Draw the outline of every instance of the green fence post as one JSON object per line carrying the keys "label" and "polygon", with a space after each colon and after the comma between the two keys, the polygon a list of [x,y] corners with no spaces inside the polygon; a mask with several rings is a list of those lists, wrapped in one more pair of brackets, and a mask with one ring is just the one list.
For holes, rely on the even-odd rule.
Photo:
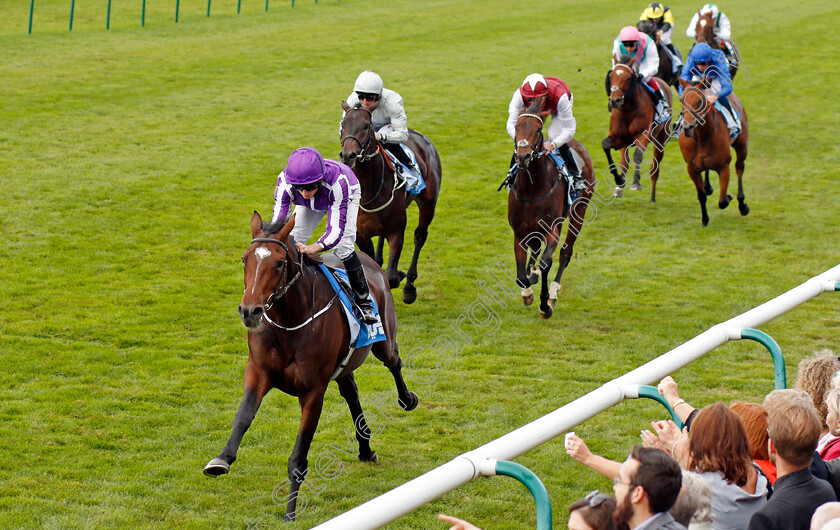
{"label": "green fence post", "polygon": [[840,281],[839,281],[835,283],[835,291],[840,291]]}
{"label": "green fence post", "polygon": [[237,10],[237,14],[240,14],[241,4],[241,0],[238,0]]}
{"label": "green fence post", "polygon": [[109,30],[110,22],[111,2],[111,0],[108,0],[107,12],[106,25],[106,30]]}
{"label": "green fence post", "polygon": [[69,26],[69,31],[72,31],[73,22],[74,8],[75,0],[71,0],[71,8]]}
{"label": "green fence post", "polygon": [[34,8],[34,0],[31,0],[30,10],[29,23],[29,27],[28,31],[30,35],[31,34],[32,28],[32,24]]}
{"label": "green fence post", "polygon": [[774,339],[762,331],[750,328],[741,328],[741,338],[753,340],[758,342],[765,346],[770,351],[774,364],[774,369],[775,389],[786,389],[786,382],[785,361],[781,349]]}
{"label": "green fence post", "polygon": [[176,6],[175,19],[175,23],[178,23],[179,9],[179,1],[181,0],[176,0]]}
{"label": "green fence post", "polygon": [[640,398],[642,397],[655,400],[662,404],[669,412],[675,424],[682,430],[684,426],[682,421],[675,412],[664,397],[658,391],[656,387],[645,385],[640,385],[638,392]]}
{"label": "green fence post", "polygon": [[207,17],[210,17],[211,4],[211,0],[208,0],[207,15]]}
{"label": "green fence post", "polygon": [[145,14],[146,0],[143,0],[142,3],[141,25],[143,28],[145,25]]}
{"label": "green fence post", "polygon": [[265,10],[267,13],[268,9],[269,0],[266,0]]}
{"label": "green fence post", "polygon": [[510,461],[498,460],[496,463],[496,474],[512,477],[520,481],[529,489],[536,503],[537,517],[537,530],[552,530],[552,513],[551,504],[548,493],[544,485],[538,477],[531,471],[527,468],[521,465]]}

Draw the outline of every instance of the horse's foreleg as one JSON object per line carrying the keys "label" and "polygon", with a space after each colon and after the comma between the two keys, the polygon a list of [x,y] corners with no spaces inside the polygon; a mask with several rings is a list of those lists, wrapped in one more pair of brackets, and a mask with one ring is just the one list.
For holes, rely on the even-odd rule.
{"label": "horse's foreleg", "polygon": [[720,194],[719,197],[719,208],[724,209],[728,207],[733,198],[731,194],[728,194],[728,186],[730,178],[730,170],[728,162],[719,171]]}
{"label": "horse's foreleg", "polygon": [[[308,452],[321,414],[325,388],[316,388],[298,397],[301,408],[301,421],[296,442],[288,462],[288,478],[290,486],[284,521],[296,520],[297,512],[296,506],[300,487],[304,480],[308,471]],[[305,504],[301,509],[305,508]]]}
{"label": "horse's foreleg", "polygon": [[[615,191],[619,191],[622,190],[626,183],[624,176],[624,168],[619,172],[615,166],[611,152],[612,146],[612,138],[609,136],[602,141],[602,147],[605,153],[608,163],[608,167],[613,177],[618,190]],[[621,196],[620,194],[615,196]]]}
{"label": "horse's foreleg", "polygon": [[373,462],[377,462],[377,456],[370,446],[371,432],[366,422],[359,400],[358,390],[352,372],[336,380],[340,394],[347,402],[353,421],[356,438],[359,444],[358,458],[362,461]]}
{"label": "horse's foreleg", "polygon": [[642,189],[640,181],[641,175],[641,166],[644,159],[647,143],[648,145],[647,135],[645,134],[633,144],[635,150],[633,153],[633,159],[634,173],[633,182],[629,189],[638,191]]}
{"label": "horse's foreleg", "polygon": [[230,465],[234,462],[243,437],[250,426],[260,405],[263,398],[271,387],[268,375],[250,362],[246,366],[244,381],[244,395],[235,417],[231,434],[225,446],[219,455],[208,463],[203,470],[206,476],[218,476],[229,472]]}
{"label": "horse's foreleg", "polygon": [[414,233],[414,248],[411,263],[406,276],[406,284],[403,291],[403,299],[404,303],[409,304],[413,303],[417,297],[416,289],[414,283],[418,276],[417,269],[417,265],[420,253],[427,239],[428,233],[428,228],[434,216],[435,208],[435,203],[428,203],[420,206],[418,225]]}
{"label": "horse's foreleg", "polygon": [[661,167],[661,162],[664,155],[664,143],[655,142],[654,145],[654,166],[651,171],[651,196],[650,203],[656,203],[656,187]]}
{"label": "horse's foreleg", "polygon": [[694,169],[689,163],[688,168],[689,175],[696,189],[698,199],[701,209],[701,219],[703,226],[707,226],[709,222],[709,217],[707,211],[706,204],[707,196],[704,185],[703,178],[700,173],[700,170]]}
{"label": "horse's foreleg", "polygon": [[383,257],[384,251],[384,245],[385,237],[379,235],[378,242],[376,248],[375,256],[372,256],[376,262],[381,267],[384,261]]}
{"label": "horse's foreleg", "polygon": [[397,288],[405,277],[405,273],[398,270],[398,264],[404,241],[404,232],[402,230],[388,235],[389,254],[388,265],[386,271],[389,283],[391,289]]}
{"label": "horse's foreleg", "polygon": [[521,294],[523,303],[526,307],[530,305],[534,302],[534,295],[530,286],[531,284],[528,273],[528,249],[524,246],[521,238],[515,235],[514,242],[514,253],[517,266],[517,283],[522,290]]}

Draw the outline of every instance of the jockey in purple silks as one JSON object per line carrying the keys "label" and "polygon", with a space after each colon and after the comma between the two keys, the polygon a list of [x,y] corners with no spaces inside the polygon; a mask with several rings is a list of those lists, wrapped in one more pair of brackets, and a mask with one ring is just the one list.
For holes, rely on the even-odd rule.
{"label": "jockey in purple silks", "polygon": [[[315,254],[330,250],[343,262],[364,322],[370,324],[377,322],[363,267],[355,251],[356,225],[361,193],[357,178],[349,167],[339,162],[324,159],[318,151],[307,146],[296,150],[289,156],[287,167],[278,175],[272,223],[289,215],[291,204],[295,205],[295,225],[290,235],[296,242],[296,248],[303,254]],[[310,246],[305,244],[326,213],[327,217],[326,233]]]}

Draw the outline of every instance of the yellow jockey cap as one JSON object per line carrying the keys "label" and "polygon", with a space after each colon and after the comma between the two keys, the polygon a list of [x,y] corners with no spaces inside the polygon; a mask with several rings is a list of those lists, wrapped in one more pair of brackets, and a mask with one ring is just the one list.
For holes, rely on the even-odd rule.
{"label": "yellow jockey cap", "polygon": [[647,7],[643,13],[641,18],[642,20],[660,18],[664,16],[665,11],[661,4],[654,2]]}

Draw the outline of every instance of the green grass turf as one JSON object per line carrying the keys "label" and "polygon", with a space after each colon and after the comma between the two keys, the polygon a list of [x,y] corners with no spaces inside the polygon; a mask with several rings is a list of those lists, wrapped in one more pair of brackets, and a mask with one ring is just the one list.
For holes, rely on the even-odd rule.
{"label": "green grass turf", "polygon": [[[421,264],[416,305],[397,304],[402,355],[412,351],[416,377],[432,378],[432,344],[474,302],[496,261],[513,268],[512,235],[506,220],[506,195],[496,192],[512,150],[503,128],[510,94],[529,72],[563,77],[575,93],[576,136],[591,152],[599,175],[607,169],[599,146],[608,126],[603,82],[612,40],[645,6],[602,1],[537,4],[496,0],[299,1],[295,5],[244,1],[240,16],[233,0],[214,0],[210,19],[203,1],[182,0],[179,24],[174,24],[174,1],[147,0],[146,28],[140,28],[140,1],[113,0],[110,31],[105,30],[106,2],[77,1],[73,32],[67,32],[70,1],[37,0],[32,35],[27,35],[29,2],[0,1],[0,140],[2,264],[0,280],[0,525],[6,528],[243,527],[260,517],[264,527],[280,528],[283,508],[272,503],[272,489],[283,480],[299,419],[297,400],[275,391],[267,396],[229,475],[211,481],[200,470],[224,446],[238,404],[248,346],[236,311],[242,283],[239,257],[248,243],[251,211],[269,215],[275,178],[292,149],[309,144],[336,158],[339,106],[361,69],[374,69],[404,97],[410,125],[432,138],[442,157],[445,183]],[[430,383],[411,382],[422,402],[415,412],[397,412],[374,442],[381,463],[369,466],[343,454],[341,473],[330,481],[313,481],[299,522],[285,528],[313,526],[539,417],[712,327],[838,264],[838,151],[832,136],[840,105],[832,90],[839,78],[830,35],[840,10],[833,1],[811,1],[807,13],[792,12],[788,3],[772,0],[758,5],[724,4],[750,75],[734,81],[749,114],[751,138],[744,185],[752,211],[748,217],[710,205],[711,225],[702,229],[696,197],[675,143],[667,148],[655,206],[648,202],[649,188],[604,206],[580,234],[553,319],[543,322],[534,307],[496,305],[498,328],[463,327],[471,341]],[[773,384],[769,356],[755,343],[730,343],[674,374],[688,400],[698,405],[735,399],[760,401]],[[475,481],[392,523],[389,528],[443,528],[434,515],[446,511],[488,528],[527,528],[535,523],[533,502],[525,489],[505,477]],[[837,296],[827,294],[762,327],[782,345],[790,383],[800,358],[840,340]],[[550,491],[558,528],[566,522],[564,506],[596,487],[608,492],[610,483],[570,460],[558,439],[516,460],[536,471]],[[649,421],[663,416],[655,404],[635,401],[619,405],[575,428],[596,452],[621,459]],[[343,441],[350,414],[335,388],[330,388],[309,461]],[[394,384],[387,370],[372,359],[356,373],[364,408]],[[671,3],[678,24],[673,41],[685,51],[684,27],[697,4]]]}

